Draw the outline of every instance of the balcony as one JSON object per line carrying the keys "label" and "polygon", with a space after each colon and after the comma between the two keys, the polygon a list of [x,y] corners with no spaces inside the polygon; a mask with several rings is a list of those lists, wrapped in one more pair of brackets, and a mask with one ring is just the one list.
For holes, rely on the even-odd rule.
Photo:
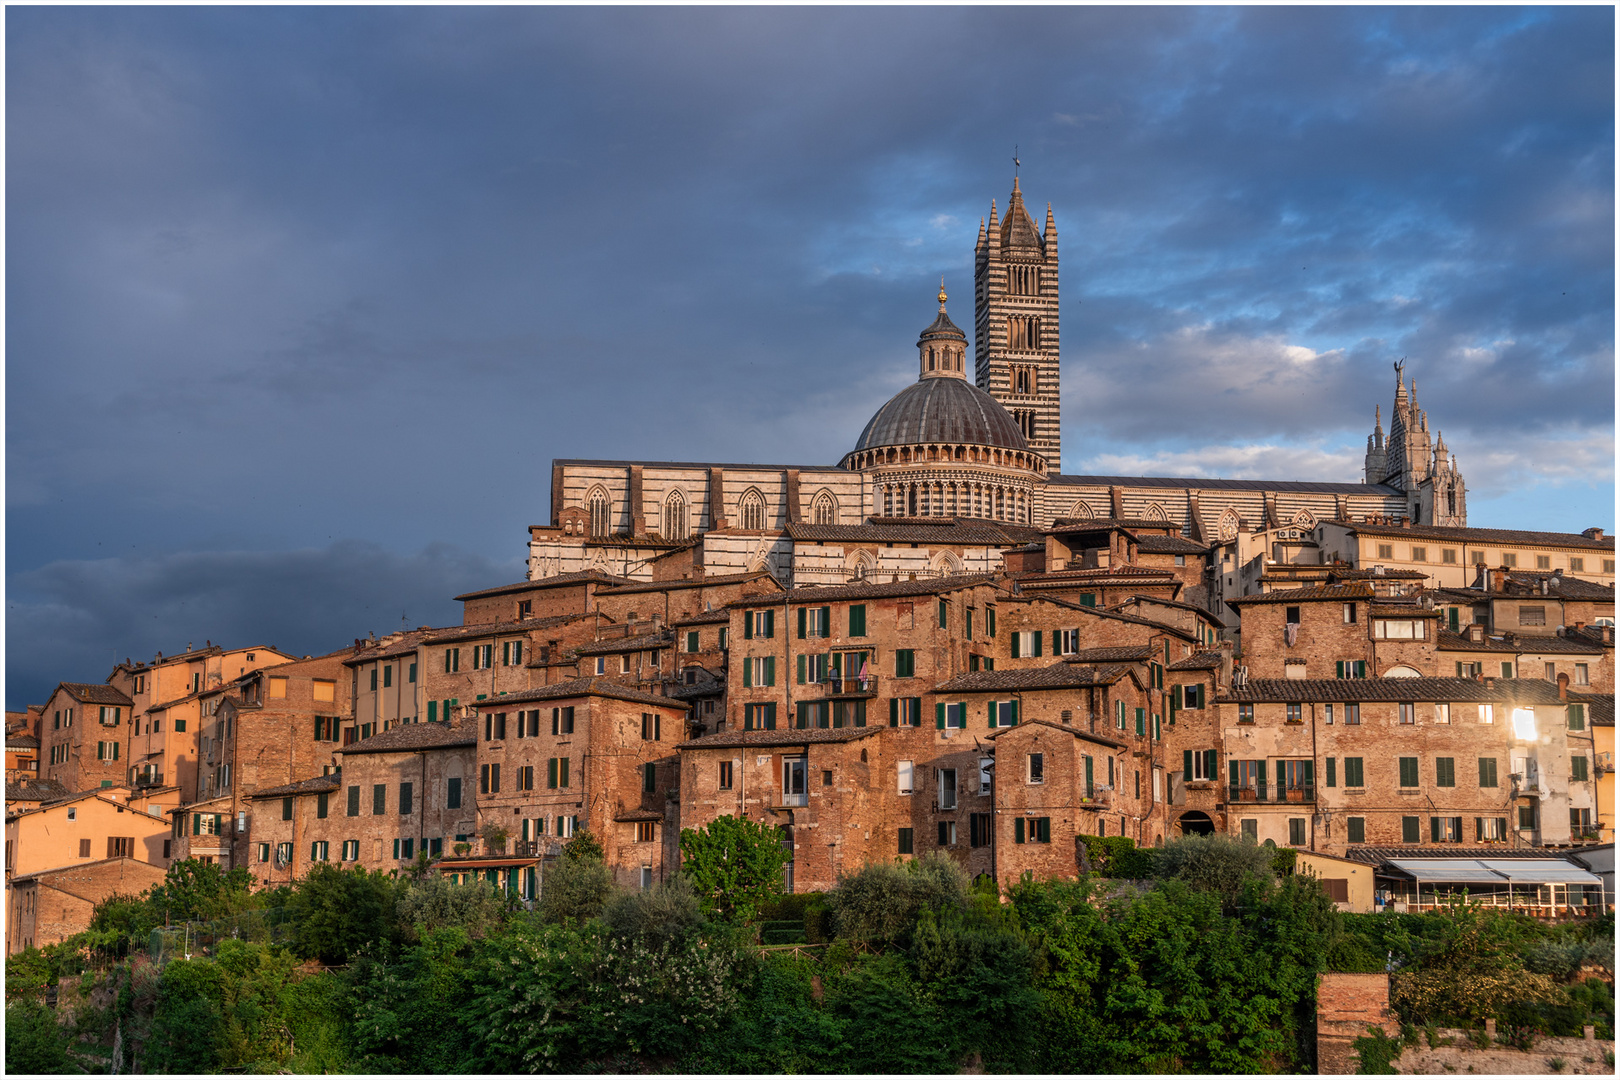
{"label": "balcony", "polygon": [[1276,786],[1261,783],[1254,786],[1237,787],[1227,786],[1228,802],[1232,804],[1246,803],[1259,804],[1307,804],[1315,802],[1315,786],[1311,785],[1290,787]]}
{"label": "balcony", "polygon": [[875,676],[871,676],[866,679],[850,679],[828,678],[813,685],[820,688],[820,696],[824,699],[847,698],[875,698],[878,694],[879,679]]}
{"label": "balcony", "polygon": [[1082,796],[1080,802],[1080,809],[1091,810],[1109,810],[1114,804],[1114,792],[1106,787],[1094,786],[1088,794]]}

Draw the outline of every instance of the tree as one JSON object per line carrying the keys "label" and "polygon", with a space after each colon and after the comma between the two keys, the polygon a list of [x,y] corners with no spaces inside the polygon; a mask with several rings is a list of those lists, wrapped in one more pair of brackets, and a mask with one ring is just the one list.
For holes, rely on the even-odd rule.
{"label": "tree", "polygon": [[297,885],[286,907],[294,927],[289,944],[302,956],[318,958],[328,964],[343,963],[370,944],[392,944],[398,927],[395,917],[398,883],[380,871],[369,872],[359,867],[346,871],[320,861]]}
{"label": "tree", "polygon": [[776,828],[728,815],[717,818],[702,830],[684,829],[681,835],[682,868],[705,906],[725,917],[746,921],[752,918],[759,906],[782,892],[782,870],[789,858]]}
{"label": "tree", "polygon": [[10,1075],[64,1073],[71,1071],[67,1048],[67,1039],[57,1021],[55,1011],[35,1000],[23,1000],[7,1005],[5,1021],[5,1070]]}
{"label": "tree", "polygon": [[622,892],[605,905],[601,916],[611,934],[624,939],[638,939],[653,948],[682,944],[707,926],[700,903],[688,879],[680,872],[651,889]]}
{"label": "tree", "polygon": [[252,875],[245,867],[223,872],[217,864],[188,859],[171,865],[162,883],[153,887],[147,895],[158,922],[177,922],[214,919],[254,908],[258,905],[251,892]]}
{"label": "tree", "polygon": [[1154,853],[1154,873],[1159,878],[1183,881],[1193,888],[1218,894],[1229,908],[1235,903],[1246,881],[1252,877],[1270,881],[1273,871],[1273,852],[1252,842],[1218,834],[1185,836],[1171,842]]}
{"label": "tree", "polygon": [[563,923],[570,920],[584,921],[600,914],[617,890],[612,871],[603,860],[601,849],[588,832],[580,832],[564,849],[561,858],[544,873],[538,910],[542,919],[549,923]]}
{"label": "tree", "polygon": [[908,863],[883,862],[866,865],[854,874],[841,876],[835,888],[827,894],[827,904],[838,936],[861,940],[899,940],[909,935],[924,907],[938,911],[964,908],[968,901],[969,876],[950,857],[936,851]]}
{"label": "tree", "polygon": [[413,941],[423,940],[437,931],[453,927],[464,928],[469,938],[476,939],[488,932],[498,930],[507,914],[507,899],[480,882],[456,883],[446,876],[436,874],[419,879],[409,879],[398,895],[396,911],[401,930]]}

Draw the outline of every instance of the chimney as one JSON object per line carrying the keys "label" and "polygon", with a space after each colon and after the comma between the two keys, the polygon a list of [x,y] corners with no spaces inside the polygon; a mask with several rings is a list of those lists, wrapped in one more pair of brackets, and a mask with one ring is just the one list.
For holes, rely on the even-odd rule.
{"label": "chimney", "polygon": [[1491,581],[1490,587],[1490,591],[1500,593],[1505,591],[1505,583],[1508,569],[1505,564],[1491,571],[1490,577]]}
{"label": "chimney", "polygon": [[1597,527],[1594,527],[1583,530],[1582,535],[1592,540],[1599,541],[1604,540],[1604,529]]}
{"label": "chimney", "polygon": [[1484,684],[1487,689],[1494,689],[1495,682],[1495,678],[1490,676],[1486,676],[1482,679]]}
{"label": "chimney", "polygon": [[1561,701],[1567,700],[1568,693],[1569,677],[1567,673],[1558,673],[1557,678],[1558,694]]}

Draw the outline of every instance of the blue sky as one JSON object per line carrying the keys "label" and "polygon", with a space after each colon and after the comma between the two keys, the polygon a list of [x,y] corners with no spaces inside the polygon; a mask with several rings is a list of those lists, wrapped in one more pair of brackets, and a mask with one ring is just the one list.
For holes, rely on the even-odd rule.
{"label": "blue sky", "polygon": [[456,620],[455,592],[521,578],[527,525],[547,520],[553,456],[835,463],[879,404],[914,377],[913,345],[943,273],[958,323],[970,326],[972,241],[993,197],[1005,208],[1015,143],[1030,203],[1054,206],[1063,257],[1064,471],[1356,480],[1375,403],[1388,409],[1400,357],[1469,481],[1471,524],[1577,530],[1614,521],[1614,12],[1608,8],[17,8],[7,15],[7,707],[41,700],[57,680],[102,680],[115,660],[212,640],[319,653],[374,631]]}

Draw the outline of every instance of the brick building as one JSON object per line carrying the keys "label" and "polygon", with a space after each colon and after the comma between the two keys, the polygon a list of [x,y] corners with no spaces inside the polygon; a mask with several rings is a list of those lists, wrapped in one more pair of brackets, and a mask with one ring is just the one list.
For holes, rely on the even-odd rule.
{"label": "brick building", "polygon": [[127,856],[117,856],[20,875],[7,883],[7,954],[19,952],[28,947],[42,947],[60,942],[88,928],[95,906],[113,895],[136,895],[164,881],[165,868]]}
{"label": "brick building", "polygon": [[40,748],[43,777],[56,781],[73,791],[125,782],[126,746],[134,702],[126,694],[107,684],[60,683],[45,704],[41,715]]}

